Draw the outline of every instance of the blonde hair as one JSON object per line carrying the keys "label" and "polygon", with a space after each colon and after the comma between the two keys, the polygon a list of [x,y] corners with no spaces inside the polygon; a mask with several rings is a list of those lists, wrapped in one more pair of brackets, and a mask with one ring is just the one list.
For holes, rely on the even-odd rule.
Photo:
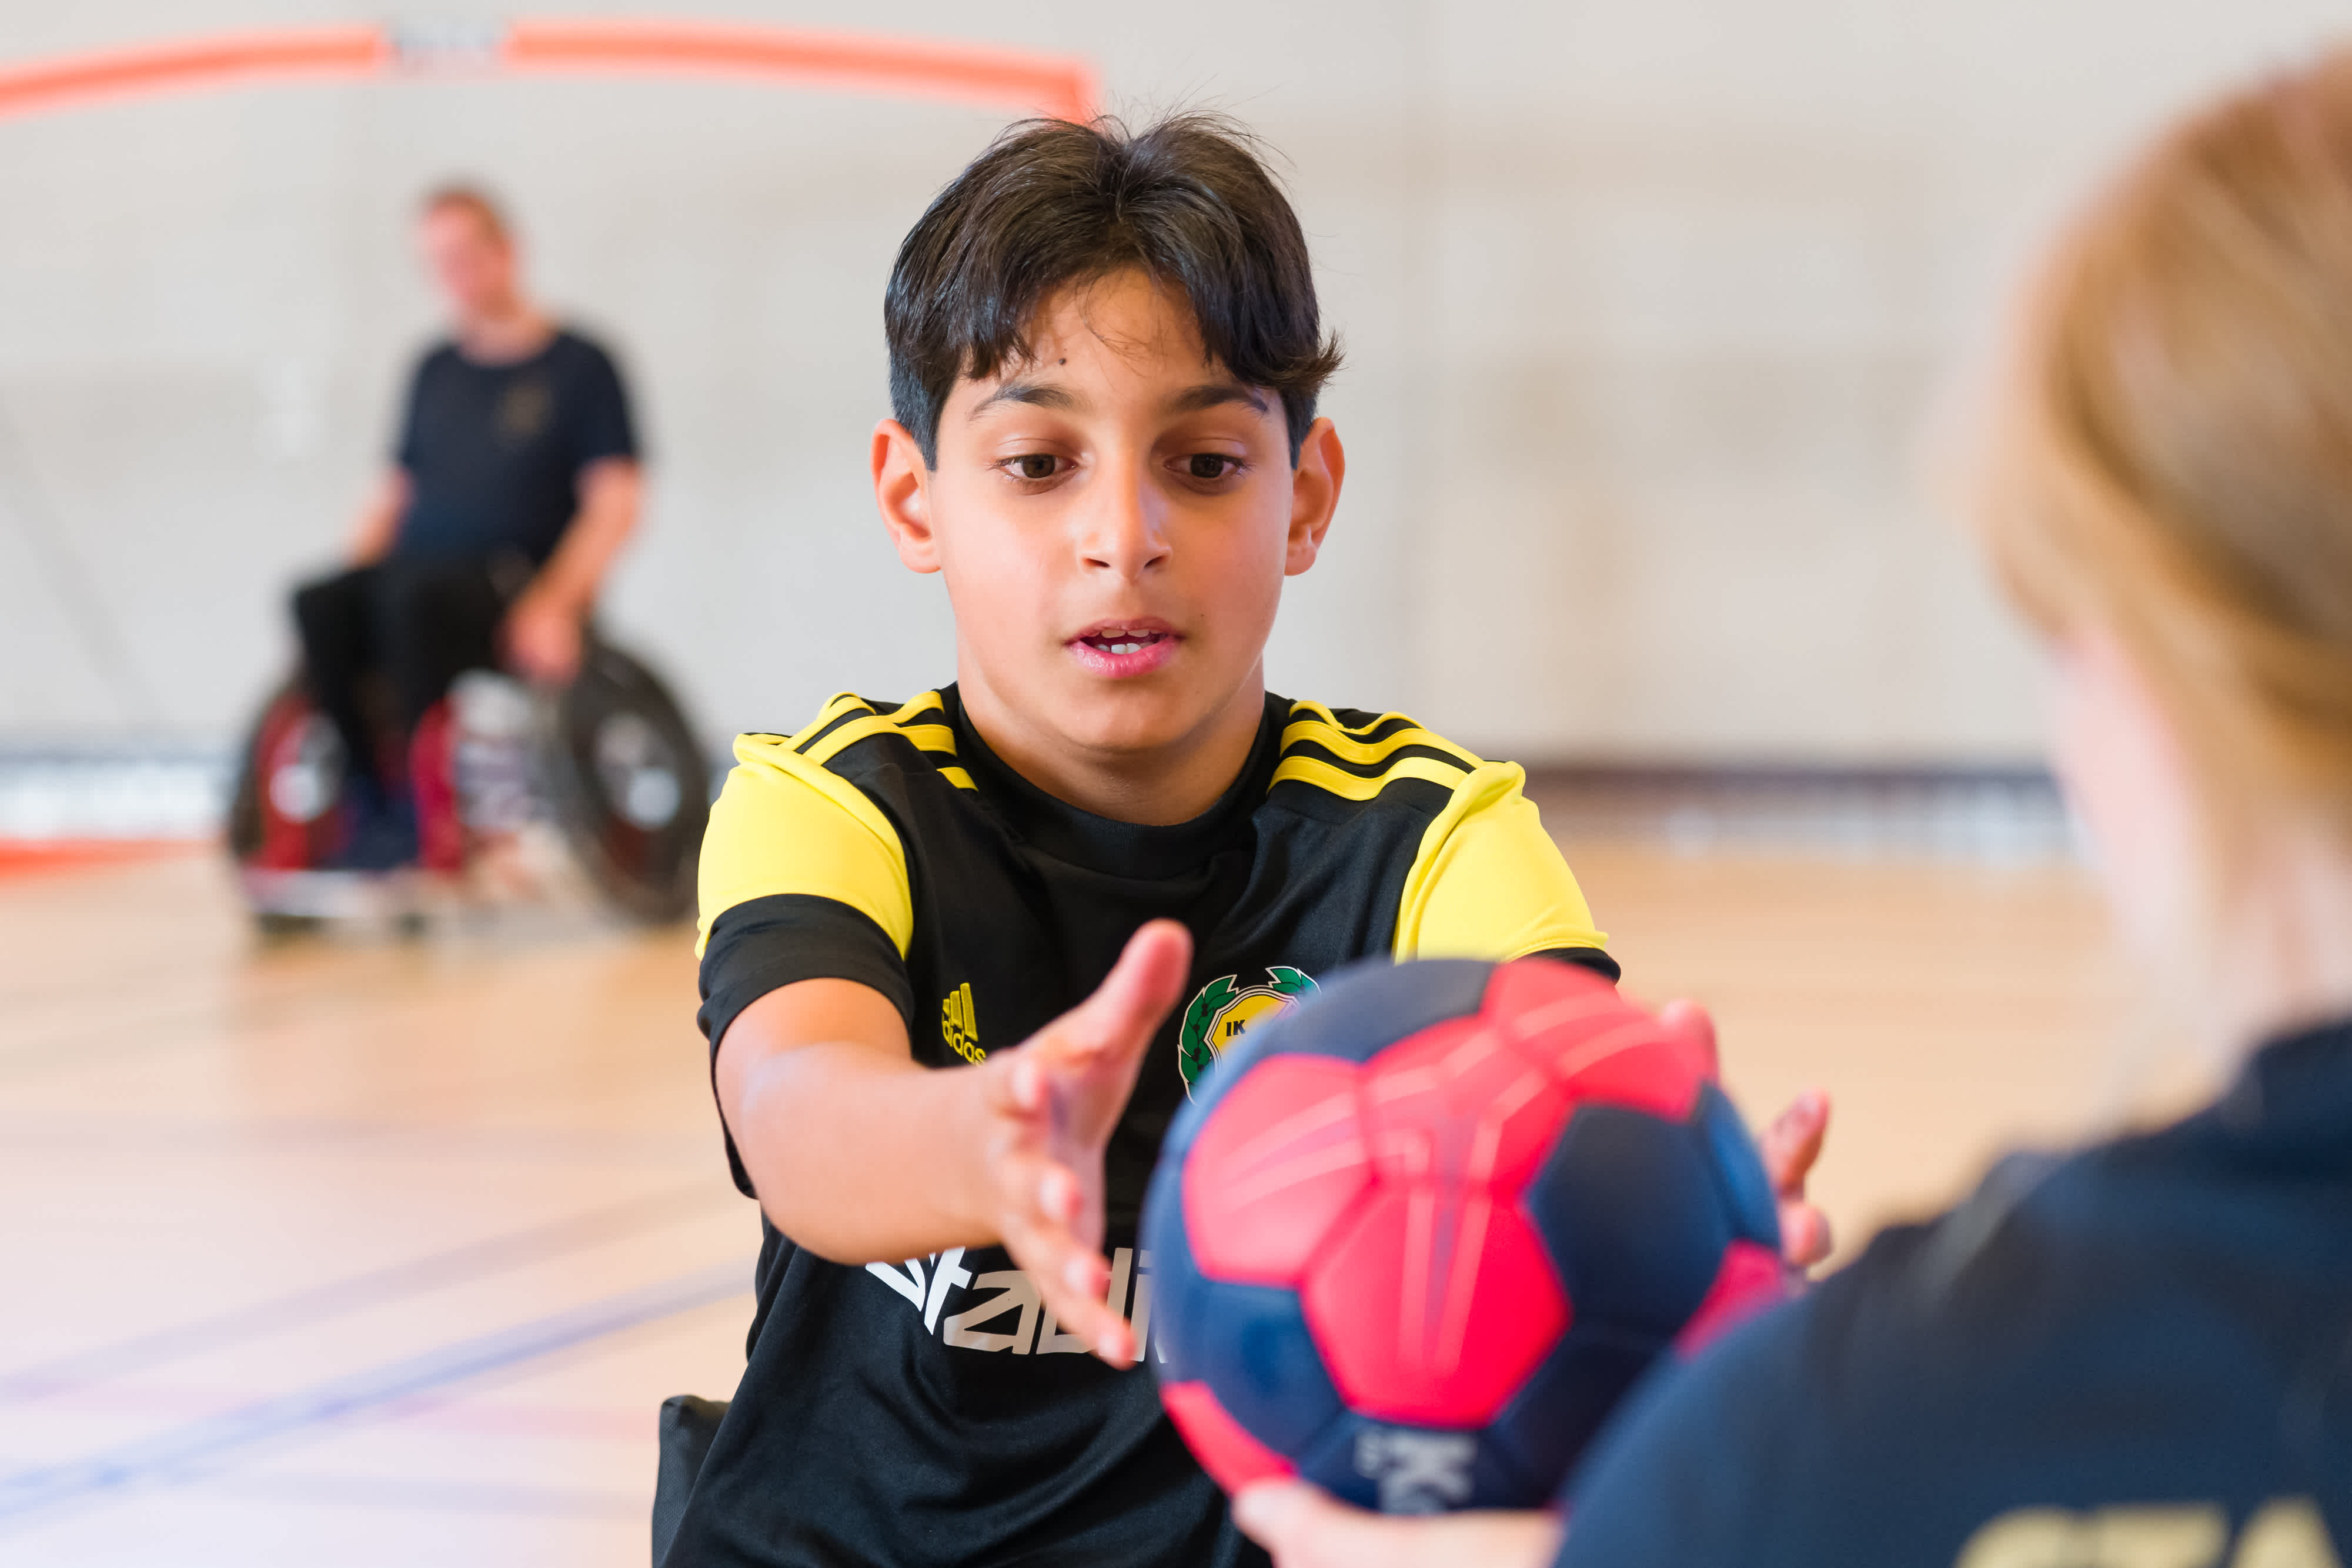
{"label": "blonde hair", "polygon": [[2224,864],[2252,828],[2289,808],[2352,846],[2352,49],[2221,101],[2168,133],[2087,212],[2066,238],[2030,301],[2001,402],[1978,516],[1997,570],[2025,613],[2055,636],[2095,627],[2113,636],[2142,672],[2177,729]]}
{"label": "blonde hair", "polygon": [[421,221],[445,211],[462,211],[473,216],[489,238],[501,244],[510,243],[512,231],[501,203],[479,186],[461,183],[440,185],[428,193],[418,204],[417,214]]}

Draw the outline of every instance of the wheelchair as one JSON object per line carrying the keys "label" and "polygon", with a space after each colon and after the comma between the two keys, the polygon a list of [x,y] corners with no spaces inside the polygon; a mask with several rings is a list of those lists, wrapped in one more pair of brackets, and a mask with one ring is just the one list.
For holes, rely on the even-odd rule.
{"label": "wheelchair", "polygon": [[282,682],[263,705],[247,735],[230,805],[226,841],[246,901],[265,935],[292,935],[337,920],[389,920],[408,930],[420,929],[434,913],[562,899],[579,893],[634,921],[661,925],[693,912],[697,862],[712,791],[710,767],[678,702],[641,660],[591,634],[577,677],[559,692],[540,691],[497,671],[468,671],[419,723],[410,747],[412,784],[421,801],[436,790],[455,808],[436,816],[458,827],[463,841],[429,847],[422,867],[373,873],[329,869],[346,832],[344,748],[332,724],[311,703],[298,674]]}

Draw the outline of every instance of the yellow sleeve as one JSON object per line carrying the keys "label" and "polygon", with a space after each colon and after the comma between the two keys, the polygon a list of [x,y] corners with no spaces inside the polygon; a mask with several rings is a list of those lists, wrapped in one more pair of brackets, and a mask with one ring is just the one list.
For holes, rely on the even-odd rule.
{"label": "yellow sleeve", "polygon": [[1396,958],[1465,956],[1503,961],[1563,946],[1605,947],[1606,936],[1595,928],[1586,900],[1559,851],[1541,823],[1538,808],[1523,795],[1524,771],[1514,763],[1483,763],[1460,783],[1450,805],[1426,830],[1401,899],[1393,952]]}
{"label": "yellow sleeve", "polygon": [[699,956],[717,917],[730,908],[760,896],[799,894],[829,898],[859,910],[877,923],[904,957],[912,936],[912,900],[904,847],[889,820],[854,785],[796,753],[784,737],[739,736],[735,747],[737,760],[711,812],[698,862]]}

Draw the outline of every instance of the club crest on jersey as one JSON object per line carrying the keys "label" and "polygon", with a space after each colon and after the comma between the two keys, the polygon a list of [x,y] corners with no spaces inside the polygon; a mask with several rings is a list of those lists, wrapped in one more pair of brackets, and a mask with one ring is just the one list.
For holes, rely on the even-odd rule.
{"label": "club crest on jersey", "polygon": [[1179,1068],[1189,1097],[1200,1078],[1222,1053],[1249,1029],[1294,1009],[1304,996],[1317,989],[1315,981],[1301,970],[1279,965],[1267,967],[1268,983],[1243,987],[1237,975],[1224,976],[1204,986],[1187,1006],[1181,1027]]}

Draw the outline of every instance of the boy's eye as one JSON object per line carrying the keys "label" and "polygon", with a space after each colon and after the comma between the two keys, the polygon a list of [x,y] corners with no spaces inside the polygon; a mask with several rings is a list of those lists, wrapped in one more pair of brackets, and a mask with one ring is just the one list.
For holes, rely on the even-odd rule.
{"label": "boy's eye", "polygon": [[1006,460],[1002,465],[1016,478],[1032,481],[1042,481],[1055,477],[1061,470],[1063,460],[1055,455],[1041,453],[1021,455]]}
{"label": "boy's eye", "polygon": [[1239,459],[1223,454],[1201,453],[1191,455],[1187,460],[1187,471],[1190,477],[1205,481],[1219,480],[1238,470],[1242,465]]}

